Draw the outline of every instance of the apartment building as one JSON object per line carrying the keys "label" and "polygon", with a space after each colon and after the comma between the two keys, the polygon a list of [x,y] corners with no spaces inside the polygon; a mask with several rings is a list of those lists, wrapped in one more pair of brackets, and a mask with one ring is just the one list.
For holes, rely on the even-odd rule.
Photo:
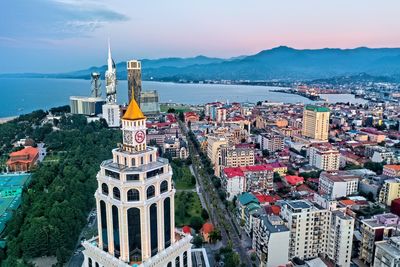
{"label": "apartment building", "polygon": [[340,197],[344,197],[356,193],[358,190],[358,184],[361,177],[357,176],[350,172],[346,171],[339,171],[327,172],[325,171],[320,174],[318,192],[322,195],[328,195],[331,199],[335,199]]}
{"label": "apartment building", "polygon": [[281,213],[282,218],[286,220],[290,231],[289,258],[297,257],[301,259],[310,259],[318,257],[322,255],[326,257],[339,266],[346,267],[350,265],[352,246],[354,222],[353,218],[344,214],[342,211],[325,209],[317,205],[305,200],[283,201]]}
{"label": "apartment building", "polygon": [[392,179],[389,179],[384,181],[383,185],[379,193],[379,202],[388,206],[390,206],[393,200],[399,198],[400,196],[400,178],[396,178]]}
{"label": "apartment building", "polygon": [[397,237],[391,237],[390,239],[376,242],[375,247],[374,263],[373,266],[376,267],[398,267],[400,264],[400,236],[395,236]]}
{"label": "apartment building", "polygon": [[400,177],[400,165],[385,165],[383,168],[383,175],[391,177]]}
{"label": "apartment building", "polygon": [[258,143],[260,144],[260,148],[263,150],[267,150],[270,152],[274,152],[278,151],[283,150],[284,146],[284,138],[281,134],[274,132],[271,132],[267,133],[261,133],[258,137]]}
{"label": "apartment building", "polygon": [[252,247],[255,251],[260,263],[259,267],[266,267],[285,266],[289,261],[288,257],[289,247],[290,231],[285,225],[283,220],[279,216],[263,214],[254,219],[255,221],[253,225],[253,243]]}
{"label": "apartment building", "polygon": [[329,126],[329,122],[330,112],[329,108],[311,105],[306,105],[303,112],[303,116],[302,135],[309,138],[317,140],[326,141],[328,140]]}
{"label": "apartment building", "polygon": [[253,166],[237,167],[232,167],[224,168],[222,172],[221,179],[222,186],[226,192],[228,200],[232,200],[234,196],[242,193],[247,191],[258,192],[268,192],[273,191],[273,169],[267,165],[251,165]]}
{"label": "apartment building", "polygon": [[361,240],[359,258],[366,264],[373,266],[376,244],[375,242],[385,240],[391,237],[399,234],[398,229],[400,225],[400,219],[397,215],[390,213],[386,213],[373,216],[371,219],[365,219],[361,221],[360,231],[361,233]]}
{"label": "apartment building", "polygon": [[305,200],[294,200],[290,201],[284,201],[282,206],[281,215],[283,219],[287,221],[287,224],[290,231],[289,258],[298,257],[301,259],[309,259],[317,257],[320,254],[325,254],[327,250],[327,244],[329,228],[330,214],[328,210],[320,208]]}
{"label": "apartment building", "polygon": [[238,147],[225,145],[221,145],[218,150],[218,159],[215,164],[215,174],[217,177],[221,177],[221,173],[224,168],[231,167],[242,167],[247,166],[254,165],[255,161],[255,156],[253,147]]}
{"label": "apartment building", "polygon": [[223,145],[227,145],[228,143],[227,139],[226,138],[212,135],[209,135],[207,139],[207,155],[213,165],[214,165],[217,163],[218,159],[218,155],[220,146]]}
{"label": "apartment building", "polygon": [[327,143],[317,143],[319,144],[314,144],[310,146],[309,151],[309,163],[310,165],[323,170],[327,171],[331,171],[338,170],[340,166],[340,154],[338,150],[331,145]]}
{"label": "apartment building", "polygon": [[354,218],[351,217],[338,210],[334,210],[336,211],[332,211],[330,224],[329,231],[329,237],[327,249],[327,254],[328,258],[332,260],[337,266],[350,266],[351,259],[353,238],[354,226]]}

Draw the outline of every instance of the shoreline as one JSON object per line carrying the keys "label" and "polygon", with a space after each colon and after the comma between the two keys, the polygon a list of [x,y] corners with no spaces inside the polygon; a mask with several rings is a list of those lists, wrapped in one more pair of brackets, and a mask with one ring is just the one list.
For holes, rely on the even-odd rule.
{"label": "shoreline", "polygon": [[2,117],[0,119],[0,124],[3,124],[13,120],[19,117],[19,115],[14,116]]}

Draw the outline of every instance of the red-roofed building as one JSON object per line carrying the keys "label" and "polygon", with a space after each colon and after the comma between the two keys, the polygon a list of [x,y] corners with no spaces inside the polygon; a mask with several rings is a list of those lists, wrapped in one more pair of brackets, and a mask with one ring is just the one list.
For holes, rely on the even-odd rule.
{"label": "red-roofed building", "polygon": [[166,121],[172,123],[176,123],[177,121],[175,115],[171,113],[170,113],[166,115]]}
{"label": "red-roofed building", "polygon": [[13,172],[20,171],[29,171],[35,165],[37,160],[39,156],[39,152],[38,148],[32,147],[27,147],[23,149],[15,152],[12,152],[8,161],[7,162],[7,166],[9,171]]}
{"label": "red-roofed building", "polygon": [[284,164],[280,162],[274,162],[272,163],[264,164],[264,165],[269,167],[273,169],[273,172],[275,172],[279,173],[280,176],[284,176],[286,174],[287,170],[287,166]]}
{"label": "red-roofed building", "polygon": [[398,165],[385,165],[383,168],[383,175],[391,177],[400,177],[400,164]]}
{"label": "red-roofed building", "polygon": [[273,170],[269,165],[264,164],[262,165],[254,165],[242,167],[232,167],[224,168],[221,178],[222,182],[222,185],[227,193],[229,200],[233,199],[233,197],[247,191],[268,192],[273,191]]}
{"label": "red-roofed building", "polygon": [[288,183],[293,186],[296,186],[304,183],[304,178],[299,176],[291,175],[286,175],[285,178]]}
{"label": "red-roofed building", "polygon": [[281,211],[281,208],[279,206],[275,205],[267,205],[266,207],[265,205],[265,210],[267,214],[271,214],[279,216]]}
{"label": "red-roofed building", "polygon": [[202,235],[204,240],[209,243],[210,241],[209,234],[214,230],[214,226],[210,223],[205,223],[201,229],[200,232]]}
{"label": "red-roofed building", "polygon": [[270,195],[258,193],[253,193],[254,196],[259,200],[260,204],[266,204],[270,205],[275,203],[276,201],[282,199],[277,195]]}
{"label": "red-roofed building", "polygon": [[186,112],[185,111],[184,116],[185,123],[192,122],[198,122],[199,120],[199,115],[197,113],[193,112]]}

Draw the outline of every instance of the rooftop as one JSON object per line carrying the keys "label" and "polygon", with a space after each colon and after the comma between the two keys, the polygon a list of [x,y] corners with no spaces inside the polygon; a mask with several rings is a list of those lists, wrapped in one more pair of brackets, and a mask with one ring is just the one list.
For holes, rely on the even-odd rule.
{"label": "rooftop", "polygon": [[305,109],[308,110],[316,112],[330,112],[329,108],[320,106],[311,105],[307,105],[306,104]]}
{"label": "rooftop", "polygon": [[127,120],[138,120],[145,119],[145,117],[136,101],[135,100],[133,97],[122,119]]}

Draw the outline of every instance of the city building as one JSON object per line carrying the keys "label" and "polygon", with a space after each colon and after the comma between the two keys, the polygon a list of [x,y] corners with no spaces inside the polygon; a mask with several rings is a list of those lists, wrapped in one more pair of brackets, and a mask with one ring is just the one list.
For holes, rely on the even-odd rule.
{"label": "city building", "polygon": [[253,230],[253,241],[252,246],[255,251],[259,261],[260,261],[260,267],[266,267],[285,266],[289,261],[288,257],[289,251],[289,247],[290,231],[285,225],[283,221],[279,216],[273,215],[264,215],[259,216],[258,220],[254,223]]}
{"label": "city building", "polygon": [[357,176],[350,172],[346,171],[339,171],[327,172],[325,171],[320,174],[318,192],[322,195],[328,195],[332,199],[334,199],[351,195],[358,191],[358,184],[361,177]]}
{"label": "city building", "polygon": [[382,174],[386,176],[393,177],[400,177],[400,165],[384,165],[383,169],[383,173]]}
{"label": "city building", "polygon": [[164,155],[168,155],[172,158],[186,159],[189,155],[189,150],[187,144],[187,143],[183,138],[174,136],[176,137],[166,137],[163,144],[163,153]]}
{"label": "city building", "polygon": [[355,219],[338,210],[333,210],[331,216],[330,226],[329,229],[329,236],[327,250],[327,254],[328,258],[334,262],[336,266],[350,266],[351,260],[352,251],[353,235],[355,225]]}
{"label": "city building", "polygon": [[117,94],[117,87],[116,68],[114,60],[112,59],[111,52],[110,43],[108,47],[108,52],[107,69],[105,74],[106,90],[106,103],[102,107],[102,117],[106,120],[108,127],[120,127],[121,119],[120,121],[121,116],[120,107],[116,102],[117,98],[116,92]]}
{"label": "city building", "polygon": [[305,200],[282,201],[281,217],[287,221],[287,225],[290,231],[289,255],[289,259],[297,257],[303,260],[315,258],[322,254],[338,266],[342,266],[346,267],[350,266],[353,239],[354,219],[339,210],[334,210],[326,209]]}
{"label": "city building", "polygon": [[219,149],[221,145],[226,145],[228,144],[228,140],[226,138],[213,135],[209,135],[207,139],[207,156],[210,160],[214,167],[218,160],[218,157],[220,149]]}
{"label": "city building", "polygon": [[128,103],[130,103],[132,99],[133,97],[137,103],[141,106],[141,98],[142,88],[141,67],[141,62],[137,60],[129,60],[131,61],[127,61],[127,69],[128,91]]}
{"label": "city building", "polygon": [[379,193],[379,202],[385,205],[390,206],[393,200],[399,198],[400,198],[400,178],[392,178],[394,179],[389,179],[384,181],[383,185]]}
{"label": "city building", "polygon": [[109,267],[136,266],[141,267],[178,266],[192,266],[191,247],[191,235],[175,232],[174,213],[174,200],[175,190],[172,183],[172,171],[167,159],[158,157],[157,148],[146,146],[146,119],[135,100],[133,98],[122,120],[123,144],[112,151],[113,158],[102,162],[97,178],[98,188],[95,194],[97,210],[98,226],[98,237],[83,242],[84,250],[84,261],[83,266],[105,266]]}
{"label": "city building", "polygon": [[218,159],[216,162],[214,167],[216,177],[220,177],[223,169],[229,167],[242,167],[247,166],[254,165],[255,161],[254,149],[250,147],[240,147],[224,145],[220,145],[218,153]]}
{"label": "city building", "polygon": [[284,201],[282,206],[281,215],[283,219],[287,221],[288,227],[291,232],[290,236],[289,255],[289,259],[296,257],[303,259],[309,259],[317,257],[320,254],[325,254],[327,250],[328,233],[329,229],[330,213],[328,210],[316,207],[310,202],[303,200],[294,200],[292,201]]}
{"label": "city building", "polygon": [[318,106],[310,105],[306,105],[303,112],[303,116],[302,135],[309,138],[322,141],[327,141],[329,132],[329,122],[330,112],[329,108]]}
{"label": "city building", "polygon": [[282,135],[275,132],[269,132],[267,133],[261,133],[258,137],[258,142],[260,145],[260,149],[264,150],[268,150],[270,152],[274,152],[283,150],[284,146],[284,138]]}
{"label": "city building", "polygon": [[400,221],[398,216],[394,214],[390,213],[386,213],[373,216],[371,219],[367,219],[361,220],[361,240],[359,258],[366,264],[373,266],[374,262],[373,263],[375,252],[375,245],[377,241],[386,240],[391,237],[399,234],[397,229],[398,229],[400,225]]}
{"label": "city building", "polygon": [[246,191],[259,192],[263,193],[273,191],[273,169],[266,165],[251,165],[253,166],[237,167],[232,167],[224,168],[221,177],[222,188],[223,187],[227,194],[227,199],[232,200],[234,196],[236,196]]}
{"label": "city building", "polygon": [[376,242],[375,245],[376,246],[375,251],[374,263],[373,267],[396,267],[400,265],[400,236],[395,236],[397,237],[391,237],[390,239]]}
{"label": "city building", "polygon": [[185,123],[188,123],[190,121],[191,123],[196,122],[198,122],[200,119],[199,115],[195,112],[189,111],[190,112],[185,112],[184,115],[184,119]]}
{"label": "city building", "polygon": [[23,172],[30,171],[35,165],[39,157],[39,149],[34,147],[29,146],[21,150],[14,152],[10,153],[9,158],[7,161],[7,165],[8,171],[15,172]]}
{"label": "city building", "polygon": [[95,116],[102,113],[103,112],[102,107],[105,102],[103,98],[97,97],[75,96],[70,96],[70,105],[71,113],[73,114],[77,114],[89,116]]}
{"label": "city building", "polygon": [[144,114],[157,114],[160,112],[159,97],[158,93],[155,89],[150,91],[142,91],[140,97],[140,107]]}
{"label": "city building", "polygon": [[320,143],[318,144],[314,144],[310,146],[309,151],[309,164],[319,169],[327,171],[331,171],[338,170],[340,166],[340,154],[338,150],[328,143]]}

